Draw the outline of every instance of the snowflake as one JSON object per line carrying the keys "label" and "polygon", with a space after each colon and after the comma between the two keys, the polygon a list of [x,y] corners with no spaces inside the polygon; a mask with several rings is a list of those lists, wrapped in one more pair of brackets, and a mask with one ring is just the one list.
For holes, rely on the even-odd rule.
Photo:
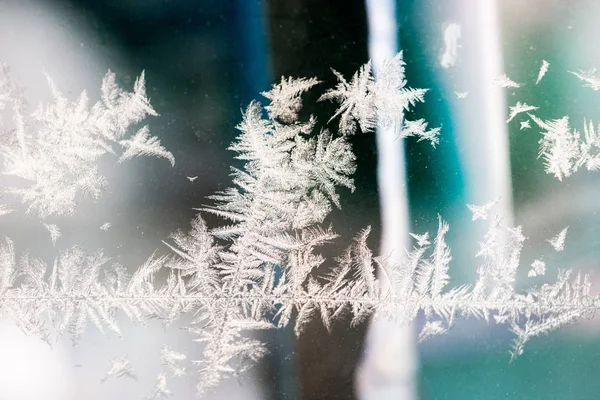
{"label": "snowflake", "polygon": [[104,382],[110,378],[123,378],[123,377],[135,380],[137,380],[137,378],[129,360],[126,355],[125,357],[118,358],[111,360],[109,369],[104,376],[101,381]]}
{"label": "snowflake", "polygon": [[56,245],[56,243],[58,239],[61,235],[61,233],[57,225],[51,224],[47,224],[43,223],[44,227],[49,231],[51,239],[53,245]]}

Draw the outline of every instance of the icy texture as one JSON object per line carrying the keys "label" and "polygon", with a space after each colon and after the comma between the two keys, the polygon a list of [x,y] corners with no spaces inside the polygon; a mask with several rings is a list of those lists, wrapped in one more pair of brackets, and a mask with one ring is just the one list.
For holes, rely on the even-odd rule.
{"label": "icy texture", "polygon": [[[354,190],[355,157],[346,135],[371,132],[377,124],[395,126],[399,137],[416,136],[436,144],[439,129],[427,130],[425,121],[405,121],[405,113],[424,99],[425,89],[407,89],[402,58],[398,53],[375,78],[368,62],[348,82],[336,72],[340,84],[320,97],[338,103],[339,133],[318,128],[316,117],[299,118],[303,93],[315,87],[317,79],[284,79],[263,95],[270,101],[263,107],[257,100],[249,104],[238,127],[240,133],[230,148],[244,164],[240,169],[232,168],[233,186],[211,197],[211,203],[197,210],[223,218],[224,224],[209,229],[199,213],[188,232],[178,231],[164,242],[169,256],[153,255],[130,276],[125,268],[108,260],[101,249],[89,254],[76,246],[59,252],[51,266],[27,254],[17,259],[12,241],[5,239],[0,247],[0,318],[10,318],[25,331],[51,342],[54,336],[67,334],[76,342],[91,323],[101,330],[120,334],[116,314],[125,315],[136,322],[158,317],[168,324],[184,316],[192,321],[187,329],[202,346],[203,358],[194,361],[200,394],[217,385],[223,378],[241,373],[266,353],[265,345],[245,332],[292,325],[299,336],[309,320],[319,318],[328,329],[345,313],[354,325],[371,316],[405,324],[424,312],[426,322],[418,338],[423,339],[446,332],[458,319],[472,317],[507,325],[516,335],[512,355],[520,355],[527,340],[593,314],[598,307],[598,297],[591,295],[589,277],[569,270],[559,272],[557,281],[522,291],[515,290],[515,279],[525,238],[522,227],[504,226],[493,212],[497,199],[483,205],[469,205],[474,220],[488,220],[489,228],[478,248],[478,278],[472,285],[449,287],[451,251],[445,240],[450,227],[439,215],[437,233],[411,234],[417,244],[394,262],[384,256],[375,257],[367,244],[370,228],[359,231],[350,247],[334,260],[326,260],[319,251],[337,238],[328,218],[333,207],[341,207],[340,190]],[[105,183],[95,166],[100,155],[121,151],[118,161],[141,154],[163,157],[173,163],[172,155],[144,128],[128,136],[129,126],[154,113],[145,96],[143,74],[135,84],[133,94],[120,91],[110,72],[103,82],[102,101],[88,111],[85,94],[71,104],[53,87],[54,102],[34,115],[40,123],[38,131],[23,122],[20,105],[15,108],[16,131],[2,153],[9,172],[34,182],[25,189],[12,189],[39,217],[73,212],[73,196],[81,190],[98,196]],[[598,141],[593,126],[587,126],[584,142],[568,128],[568,119],[546,122],[531,116],[545,130],[541,152],[548,170],[561,178],[570,174],[579,164],[594,165],[597,155],[591,151]],[[169,397],[168,379],[185,375],[187,356],[165,347],[162,352],[165,371],[158,375],[152,398]],[[135,375],[126,358],[114,359],[105,378]],[[17,99],[4,75],[0,73],[0,107]],[[556,250],[564,246],[566,229],[550,241]],[[546,267],[534,262],[532,275],[542,275]],[[166,282],[160,285],[155,278],[159,270],[166,273]],[[320,269],[326,262],[334,266],[327,274]]]}

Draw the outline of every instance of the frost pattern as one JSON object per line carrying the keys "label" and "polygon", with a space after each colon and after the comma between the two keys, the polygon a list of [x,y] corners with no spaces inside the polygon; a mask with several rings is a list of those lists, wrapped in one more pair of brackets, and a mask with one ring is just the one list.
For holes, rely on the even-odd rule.
{"label": "frost pattern", "polygon": [[410,234],[413,238],[417,240],[417,244],[420,248],[421,247],[431,244],[429,240],[429,232],[425,232],[427,233],[421,234],[410,233]]}
{"label": "frost pattern", "polygon": [[[393,126],[402,133],[402,122],[405,111],[407,111],[418,102],[423,102],[427,89],[419,89],[407,88],[404,73],[404,63],[401,51],[393,59],[383,62],[377,77],[373,76],[372,67],[370,62],[361,67],[353,76],[350,82],[347,82],[343,76],[334,70],[334,72],[339,81],[337,88],[326,91],[319,100],[334,100],[340,103],[340,107],[332,119],[340,116],[339,130],[343,134],[354,133],[358,124],[363,132],[372,132],[378,123],[384,127]],[[407,135],[417,135],[434,142],[440,129],[425,131],[426,124],[421,123],[422,128]]]}
{"label": "frost pattern", "polygon": [[45,228],[49,231],[51,240],[53,245],[56,245],[56,243],[58,239],[61,235],[61,233],[57,225],[53,224],[43,224]]}
{"label": "frost pattern", "polygon": [[509,116],[506,122],[510,122],[511,121],[519,114],[525,112],[536,110],[538,109],[538,107],[532,106],[525,103],[518,102],[514,105],[516,106],[511,106],[509,109]]}
{"label": "frost pattern", "polygon": [[569,72],[574,75],[582,81],[584,82],[584,87],[588,87],[596,91],[600,90],[600,78],[596,76],[597,69],[598,68],[594,67],[589,70],[585,71],[586,70],[581,70],[577,73],[578,72]]}
{"label": "frost pattern", "polygon": [[151,396],[147,397],[147,399],[152,400],[165,400],[172,396],[172,392],[168,388],[166,375],[163,372],[157,375],[156,382]]}
{"label": "frost pattern", "polygon": [[163,365],[167,367],[171,372],[174,377],[181,377],[187,374],[187,371],[185,367],[181,366],[182,362],[187,359],[187,355],[172,350],[169,346],[164,346],[161,352],[162,354],[162,361]]}
{"label": "frost pattern", "polygon": [[545,60],[542,60],[542,64],[540,67],[536,81],[536,86],[540,82],[547,72],[549,68],[550,64],[550,63]]}
{"label": "frost pattern", "polygon": [[[427,320],[418,338],[423,339],[447,332],[459,318],[479,318],[508,326],[515,336],[511,355],[518,356],[528,340],[594,314],[600,300],[590,293],[590,277],[569,270],[559,271],[557,281],[517,292],[515,282],[525,238],[522,227],[504,226],[493,210],[498,198],[483,205],[469,205],[474,220],[488,220],[488,230],[476,253],[478,279],[471,285],[449,287],[451,251],[445,239],[451,227],[438,215],[438,232],[411,234],[417,244],[398,259],[374,255],[368,245],[370,227],[360,231],[346,250],[334,260],[325,260],[320,250],[338,238],[327,219],[332,209],[341,207],[340,190],[354,190],[355,158],[346,135],[372,130],[378,123],[405,127],[404,114],[415,103],[423,100],[425,89],[407,89],[401,54],[386,63],[383,71],[375,80],[367,63],[347,82],[338,74],[339,84],[320,98],[338,101],[339,133],[319,128],[315,117],[299,118],[303,93],[317,85],[316,79],[284,79],[263,95],[270,101],[266,107],[254,100],[244,112],[238,128],[240,133],[230,148],[244,164],[240,169],[232,168],[233,186],[211,197],[212,203],[197,209],[202,213],[212,213],[224,221],[218,227],[208,227],[199,213],[188,232],[178,231],[164,242],[169,255],[152,254],[131,276],[122,265],[111,262],[101,250],[89,254],[76,246],[60,252],[51,266],[27,254],[18,258],[9,238],[0,243],[0,318],[10,318],[24,331],[50,342],[67,333],[76,343],[91,322],[100,330],[121,335],[116,316],[121,314],[140,324],[149,318],[158,318],[168,324],[185,315],[192,320],[187,329],[202,348],[203,358],[192,361],[197,371],[199,394],[217,386],[222,379],[241,373],[267,352],[263,343],[246,335],[246,331],[279,328],[291,325],[299,336],[310,319],[320,318],[327,330],[345,314],[354,325],[371,316],[406,325],[422,312]],[[137,81],[133,95],[115,90],[114,76],[109,73],[103,86],[103,102],[98,106],[114,119],[112,134],[118,145],[131,121],[123,113],[113,114],[110,107],[123,103],[138,111],[136,120],[151,112],[143,94],[143,76]],[[161,351],[165,370],[158,375],[152,398],[168,397],[167,371],[175,377],[186,375],[186,356],[167,347]],[[554,171],[553,147],[562,147],[566,121],[544,122],[531,116],[546,129],[544,155]],[[124,151],[169,157],[158,143],[140,139],[139,132]],[[104,379],[135,376],[127,357],[113,360]],[[69,107],[56,106],[59,120],[71,112]],[[553,239],[555,247],[564,245],[565,230]],[[158,272],[166,272],[166,281],[160,285],[155,278]],[[53,210],[53,204],[40,203],[44,215]],[[320,269],[326,262],[334,266],[327,274]],[[540,263],[531,267],[537,276],[543,272]],[[556,171],[565,174],[562,162]],[[66,173],[60,167],[51,174]]]}
{"label": "frost pattern", "polygon": [[551,244],[555,251],[560,252],[564,250],[564,248],[568,227],[566,227],[559,233],[554,237],[546,241]]}
{"label": "frost pattern", "polygon": [[531,268],[528,273],[528,277],[533,277],[543,275],[545,274],[546,266],[545,262],[544,262],[540,260],[536,260],[531,264]]}
{"label": "frost pattern", "polygon": [[515,82],[511,79],[505,74],[504,74],[494,79],[494,84],[500,87],[507,88],[520,88],[521,84]]}
{"label": "frost pattern", "polygon": [[144,155],[166,158],[174,167],[175,161],[173,155],[162,146],[158,138],[149,136],[149,128],[146,126],[141,129],[129,140],[123,140],[118,143],[125,148],[125,149],[118,161],[119,163],[137,156]]}
{"label": "frost pattern", "polygon": [[544,159],[546,172],[552,174],[560,180],[571,175],[581,167],[585,167],[588,171],[595,171],[600,169],[600,138],[592,121],[588,121],[584,120],[584,132],[583,136],[576,130],[570,127],[569,122],[569,118],[566,116],[560,119],[544,121],[530,114],[529,115],[532,119],[539,127],[543,129],[542,138],[539,142],[540,146],[539,156]]}
{"label": "frost pattern", "polygon": [[147,127],[140,129],[135,136],[129,137],[131,128],[149,116],[157,116],[146,95],[144,72],[135,80],[133,92],[125,92],[117,86],[114,73],[109,71],[103,79],[101,90],[101,100],[90,107],[87,92],[82,92],[76,101],[71,102],[61,93],[50,77],[46,77],[53,100],[48,104],[42,104],[32,113],[27,112],[19,91],[9,84],[8,69],[0,69],[0,89],[8,87],[9,95],[4,97],[0,91],[0,105],[12,101],[14,130],[1,129],[0,157],[3,161],[3,174],[20,178],[24,183],[17,186],[2,188],[4,192],[13,194],[28,206],[28,213],[44,218],[51,216],[72,215],[75,210],[77,196],[84,194],[97,200],[107,186],[107,181],[98,168],[98,161],[107,154],[118,156],[120,162],[138,155],[153,155],[165,157],[173,164],[173,155],[162,148],[157,138],[149,136]]}
{"label": "frost pattern", "polygon": [[474,221],[479,219],[486,220],[488,219],[488,215],[491,209],[498,203],[499,199],[497,199],[487,203],[483,205],[477,205],[467,204],[467,206],[472,213],[472,220]]}
{"label": "frost pattern", "polygon": [[135,373],[127,356],[111,360],[110,366],[106,374],[101,381],[104,382],[110,378],[127,378],[137,380]]}

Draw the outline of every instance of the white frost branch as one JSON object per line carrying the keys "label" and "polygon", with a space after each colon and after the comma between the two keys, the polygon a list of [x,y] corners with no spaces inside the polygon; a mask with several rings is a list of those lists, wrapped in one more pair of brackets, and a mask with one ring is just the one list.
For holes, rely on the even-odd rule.
{"label": "white frost branch", "polygon": [[144,125],[131,139],[123,140],[119,142],[125,149],[118,162],[120,163],[131,158],[142,155],[147,156],[153,156],[165,158],[174,166],[175,162],[173,155],[162,146],[158,137],[150,137],[148,127]]}
{"label": "white frost branch", "polygon": [[105,375],[101,380],[103,383],[110,378],[127,378],[137,380],[135,373],[131,364],[127,356],[122,357],[111,360],[109,368]]}
{"label": "white frost branch", "polygon": [[[197,209],[223,220],[221,225],[210,228],[200,214],[193,219],[188,232],[177,231],[164,242],[163,257],[153,253],[139,268],[130,270],[110,260],[101,250],[89,253],[76,246],[59,252],[54,262],[47,263],[28,254],[17,257],[11,240],[0,242],[0,318],[11,318],[21,329],[51,343],[50,337],[69,334],[75,343],[90,325],[120,336],[119,314],[139,323],[155,317],[168,324],[180,318],[201,347],[200,359],[188,360],[197,370],[199,394],[211,389],[227,377],[239,375],[266,354],[265,344],[247,332],[291,326],[299,336],[311,320],[319,318],[328,330],[345,315],[353,326],[372,317],[407,325],[421,314],[425,320],[420,340],[447,332],[458,318],[477,318],[506,325],[515,335],[512,353],[516,358],[530,339],[594,314],[600,305],[599,297],[591,294],[589,276],[562,269],[554,282],[521,290],[516,284],[525,240],[522,227],[505,226],[492,209],[499,199],[480,205],[468,205],[474,220],[489,220],[488,230],[479,244],[477,278],[470,286],[450,286],[451,250],[446,240],[450,227],[439,215],[437,233],[411,234],[417,244],[398,258],[375,256],[369,245],[369,228],[363,229],[337,258],[326,260],[327,247],[338,237],[328,220],[333,208],[341,208],[341,192],[354,190],[355,155],[347,135],[385,125],[397,127],[399,136],[414,136],[437,143],[437,128],[428,130],[424,120],[408,121],[404,114],[424,97],[425,89],[408,89],[400,53],[374,78],[368,63],[359,69],[349,83],[338,73],[338,85],[321,97],[338,102],[339,132],[320,129],[314,116],[301,117],[302,95],[318,82],[314,79],[284,79],[264,94],[270,104],[251,102],[242,115],[238,136],[230,147],[241,164],[232,170],[232,186],[210,197],[210,204]],[[105,182],[95,166],[99,156],[113,153],[121,160],[143,154],[166,158],[173,164],[173,157],[143,128],[131,138],[127,128],[153,112],[144,93],[143,75],[135,82],[133,94],[120,91],[112,73],[103,81],[101,102],[88,111],[86,94],[70,104],[51,83],[54,101],[39,114],[44,122],[67,124],[65,136],[53,136],[51,128],[38,137],[17,122],[13,142],[3,147],[12,174],[35,182],[21,197],[40,216],[72,210],[70,202],[80,191],[98,197]],[[548,171],[561,179],[583,165],[593,169],[598,163],[600,144],[594,125],[584,122],[584,138],[568,126],[568,118],[548,122],[530,116],[543,130],[540,151]],[[168,398],[167,371],[174,376],[185,375],[187,356],[166,347],[161,351],[165,371],[157,377],[153,398]],[[113,360],[104,380],[113,377],[136,377],[127,357]],[[566,229],[550,241],[555,249],[565,247]],[[533,263],[529,275],[538,276],[546,270],[540,258]],[[100,130],[85,125],[96,106]],[[67,181],[65,194],[55,188]],[[47,146],[52,158],[41,150]],[[68,141],[81,146],[65,146]]]}
{"label": "white frost branch", "polygon": [[49,231],[51,239],[53,245],[55,245],[57,241],[61,235],[61,233],[57,225],[51,224],[47,224],[43,223],[44,227]]}
{"label": "white frost branch", "polygon": [[545,60],[542,60],[542,64],[541,64],[535,84],[537,85],[545,75],[549,69],[550,63]]}
{"label": "white frost branch", "polygon": [[569,71],[570,73],[574,75],[582,81],[584,82],[584,87],[588,87],[596,91],[600,90],[600,77],[597,77],[596,74],[597,70],[596,67],[592,67],[591,69],[586,71],[581,69],[579,72],[575,72]]}
{"label": "white frost branch", "polygon": [[467,204],[467,206],[472,213],[472,220],[474,221],[479,219],[483,220],[487,220],[488,218],[489,211],[498,203],[499,199],[497,199],[487,203],[483,205],[477,205]]}
{"label": "white frost branch", "polygon": [[566,237],[568,230],[569,227],[564,228],[564,229],[551,239],[548,239],[547,242],[551,244],[555,251],[560,252],[564,250],[564,248]]}
{"label": "white frost branch", "polygon": [[513,106],[509,107],[509,116],[506,122],[509,122],[515,117],[519,114],[525,112],[536,110],[538,109],[538,107],[532,106],[525,103],[518,102]]}
{"label": "white frost branch", "polygon": [[494,80],[494,84],[500,87],[507,88],[520,88],[521,85],[511,80],[505,73]]}

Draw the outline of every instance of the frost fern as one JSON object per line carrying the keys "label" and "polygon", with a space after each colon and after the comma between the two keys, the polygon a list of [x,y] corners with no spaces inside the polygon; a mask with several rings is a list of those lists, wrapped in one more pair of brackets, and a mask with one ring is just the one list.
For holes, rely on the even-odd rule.
{"label": "frost fern", "polygon": [[[528,340],[590,315],[598,308],[598,297],[591,295],[589,277],[570,271],[561,271],[556,282],[518,292],[514,285],[525,238],[520,227],[505,227],[492,212],[497,200],[483,205],[469,205],[475,219],[487,220],[490,225],[478,252],[478,279],[471,285],[448,288],[451,251],[445,240],[450,227],[439,215],[437,233],[412,234],[416,244],[398,259],[374,256],[368,245],[369,227],[358,233],[350,247],[334,260],[326,260],[319,251],[338,237],[326,221],[333,207],[341,207],[339,190],[354,190],[355,158],[346,135],[371,131],[378,125],[395,127],[399,137],[416,136],[437,145],[439,129],[428,130],[426,121],[407,121],[404,114],[424,98],[426,90],[407,88],[401,53],[386,63],[376,78],[367,63],[348,81],[336,72],[339,83],[320,98],[337,102],[338,132],[320,127],[315,117],[299,120],[303,92],[314,89],[317,79],[284,79],[263,95],[269,102],[265,107],[255,100],[247,108],[238,127],[240,133],[230,148],[244,164],[241,169],[232,168],[233,186],[211,197],[211,203],[197,210],[222,217],[222,225],[209,228],[199,214],[192,222],[190,232],[175,232],[165,243],[171,254],[164,256],[153,255],[129,277],[124,267],[110,262],[100,250],[88,255],[77,246],[60,252],[51,266],[30,256],[16,257],[12,242],[7,238],[0,247],[0,318],[11,318],[25,331],[49,341],[68,333],[76,342],[91,321],[99,330],[120,333],[116,316],[120,313],[137,322],[159,317],[168,324],[186,314],[193,317],[188,330],[203,347],[203,358],[193,361],[197,373],[199,394],[217,385],[223,378],[242,372],[267,352],[263,343],[246,335],[247,331],[277,328],[292,325],[299,336],[310,319],[319,318],[328,329],[343,314],[349,314],[354,325],[371,316],[406,324],[422,312],[427,320],[418,338],[424,339],[447,332],[458,318],[474,317],[506,325],[516,334],[512,355],[519,356]],[[174,163],[172,155],[144,127],[135,134],[128,134],[128,129],[148,115],[156,115],[145,95],[143,74],[130,94],[117,89],[111,72],[104,78],[101,101],[88,110],[85,93],[76,103],[67,102],[51,83],[53,103],[40,109],[27,124],[18,96],[4,75],[0,74],[0,107],[13,101],[16,128],[7,133],[13,140],[2,149],[7,172],[33,182],[23,189],[6,188],[27,203],[30,212],[42,217],[73,213],[75,194],[85,192],[98,196],[105,183],[95,166],[98,158],[107,153],[115,154],[120,162],[136,155],[160,156]],[[592,126],[587,128],[584,148],[565,123],[533,120],[545,129],[542,154],[550,171],[561,178],[570,174],[577,166],[593,162],[596,136]],[[184,376],[186,356],[164,347],[163,360],[166,369],[157,376],[153,398],[168,397],[168,369],[175,376]],[[115,359],[105,377],[135,376],[126,357]],[[545,262],[533,265],[532,276],[544,274]],[[159,284],[155,277],[160,269],[168,272],[166,282]],[[322,266],[327,263],[332,266],[326,274]],[[562,245],[565,237],[551,239]],[[557,154],[556,147],[570,149]]]}

